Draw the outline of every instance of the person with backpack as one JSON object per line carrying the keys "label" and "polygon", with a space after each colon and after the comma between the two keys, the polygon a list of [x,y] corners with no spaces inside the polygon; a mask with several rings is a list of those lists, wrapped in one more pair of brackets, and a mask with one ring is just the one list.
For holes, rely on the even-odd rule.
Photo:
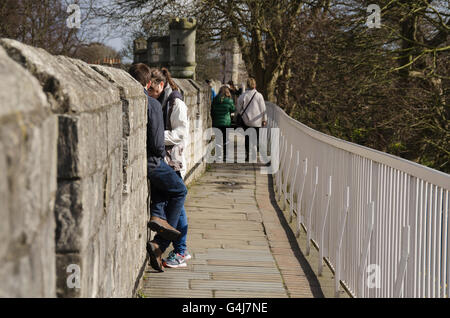
{"label": "person with backpack", "polygon": [[[180,216],[184,208],[184,204],[187,193],[187,189],[183,182],[172,168],[168,166],[164,160],[166,156],[164,138],[164,125],[162,109],[159,101],[152,97],[150,93],[151,87],[155,85],[154,81],[151,77],[152,70],[145,64],[140,63],[132,65],[129,71],[130,75],[144,86],[144,92],[147,96],[148,102],[147,117],[148,115],[147,132],[147,150],[148,180],[150,184],[151,197],[150,210],[151,216],[147,226],[152,230],[158,233],[159,242],[169,245],[171,241],[178,241],[182,233],[175,228],[179,223]],[[147,242],[147,251],[150,257],[150,264],[153,269],[162,272],[163,268],[160,246],[151,242]]]}
{"label": "person with backpack", "polygon": [[221,130],[223,140],[222,144],[223,148],[223,158],[226,159],[226,147],[228,140],[226,133],[226,129],[231,127],[231,113],[236,111],[235,105],[232,98],[230,90],[227,86],[222,86],[219,91],[219,93],[214,100],[211,108],[212,126],[217,129]]}
{"label": "person with backpack", "polygon": [[[189,144],[188,140],[189,136],[189,124],[187,111],[187,107],[183,100],[183,97],[178,87],[172,78],[170,72],[165,68],[160,69],[153,69],[151,73],[151,79],[153,84],[149,89],[149,94],[160,102],[162,106],[165,130],[164,135],[166,155],[165,160],[168,165],[176,172],[181,181],[183,180],[187,171],[187,165],[185,155],[185,150]],[[188,229],[187,214],[183,206],[176,229],[181,232],[180,238],[172,243],[174,248],[169,254],[167,258],[162,260],[164,267],[174,268],[187,267],[186,261],[191,258],[186,245]],[[166,250],[170,243],[157,235],[151,243],[160,249],[162,253]]]}
{"label": "person with backpack", "polygon": [[[247,81],[247,91],[239,97],[237,105],[237,110],[238,124],[241,125],[244,130],[251,128],[256,130],[257,138],[257,144],[256,146],[259,150],[259,129],[267,126],[267,120],[266,107],[265,103],[264,98],[261,93],[256,90],[256,80],[250,77]],[[250,160],[249,159],[249,136],[246,134],[245,141],[246,157],[246,161]]]}

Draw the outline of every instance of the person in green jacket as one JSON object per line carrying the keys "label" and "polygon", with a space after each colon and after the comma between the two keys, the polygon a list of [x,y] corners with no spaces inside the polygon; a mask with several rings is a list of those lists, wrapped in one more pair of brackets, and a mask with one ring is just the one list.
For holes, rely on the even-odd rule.
{"label": "person in green jacket", "polygon": [[223,85],[220,90],[218,95],[214,98],[211,109],[212,123],[213,127],[221,130],[223,138],[223,158],[226,159],[226,145],[227,141],[226,134],[226,129],[231,127],[231,113],[235,112],[236,110],[229,88]]}

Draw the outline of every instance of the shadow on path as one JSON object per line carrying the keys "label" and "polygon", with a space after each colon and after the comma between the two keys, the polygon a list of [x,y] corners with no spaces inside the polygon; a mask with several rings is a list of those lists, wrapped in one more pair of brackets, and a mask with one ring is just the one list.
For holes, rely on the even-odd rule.
{"label": "shadow on path", "polygon": [[315,298],[324,298],[324,295],[320,287],[320,283],[306,258],[305,257],[299,247],[296,238],[284,216],[283,212],[279,206],[276,197],[274,189],[273,179],[271,175],[268,175],[268,181],[270,197],[270,201],[272,205],[276,212],[280,222],[288,238],[290,246],[294,254],[306,276],[312,293]]}

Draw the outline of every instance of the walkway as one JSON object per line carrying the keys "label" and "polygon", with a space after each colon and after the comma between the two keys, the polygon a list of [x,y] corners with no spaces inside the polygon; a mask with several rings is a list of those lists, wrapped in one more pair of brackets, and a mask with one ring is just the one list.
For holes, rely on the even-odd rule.
{"label": "walkway", "polygon": [[323,297],[319,282],[297,246],[294,236],[284,220],[282,213],[273,206],[274,198],[270,176],[259,174],[259,166],[251,164],[241,165],[213,164],[202,178],[190,187],[186,207],[189,222],[188,247],[193,257],[188,263],[188,267],[181,269],[165,269],[165,273],[156,273],[148,266],[144,278],[142,294],[149,298],[161,297],[198,298],[250,298]]}

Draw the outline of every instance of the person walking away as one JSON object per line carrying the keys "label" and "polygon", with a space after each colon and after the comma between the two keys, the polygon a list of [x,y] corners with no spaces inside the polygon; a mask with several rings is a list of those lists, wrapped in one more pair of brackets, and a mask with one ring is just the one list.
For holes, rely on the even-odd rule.
{"label": "person walking away", "polygon": [[[267,126],[267,118],[266,107],[265,103],[264,98],[261,93],[256,90],[256,80],[250,77],[247,81],[247,88],[246,92],[239,97],[237,105],[237,114],[241,114],[244,122],[244,130],[251,128],[256,130],[257,138],[257,150],[259,150],[259,129]],[[246,161],[250,160],[249,159],[249,136],[245,136]]]}
{"label": "person walking away", "polygon": [[[151,79],[154,85],[150,90],[150,95],[162,103],[165,130],[164,134],[166,154],[165,161],[177,174],[182,181],[187,173],[187,165],[185,155],[185,150],[189,143],[189,124],[187,112],[187,107],[179,90],[166,67],[160,70],[156,69],[152,70]],[[186,212],[183,206],[181,213],[176,229],[182,233],[178,240],[172,242],[174,249],[169,254],[167,258],[163,260],[163,265],[170,268],[187,267],[186,261],[192,257],[187,250],[187,243],[188,225]],[[171,243],[157,236],[154,240],[163,253]]]}
{"label": "person walking away", "polygon": [[217,95],[212,85],[212,81],[208,79],[207,78],[206,83],[210,86],[211,90],[211,104],[214,100],[214,99]]}
{"label": "person walking away", "polygon": [[231,92],[226,86],[222,86],[217,96],[214,100],[211,108],[212,124],[213,127],[219,129],[222,133],[223,157],[225,161],[226,155],[226,146],[228,142],[228,137],[226,133],[226,129],[231,127],[231,113],[236,111],[235,105],[232,99]]}
{"label": "person walking away", "polygon": [[237,105],[237,102],[239,97],[242,92],[239,91],[234,84],[234,83],[231,79],[228,83],[229,89],[230,89],[231,97],[235,105]]}

